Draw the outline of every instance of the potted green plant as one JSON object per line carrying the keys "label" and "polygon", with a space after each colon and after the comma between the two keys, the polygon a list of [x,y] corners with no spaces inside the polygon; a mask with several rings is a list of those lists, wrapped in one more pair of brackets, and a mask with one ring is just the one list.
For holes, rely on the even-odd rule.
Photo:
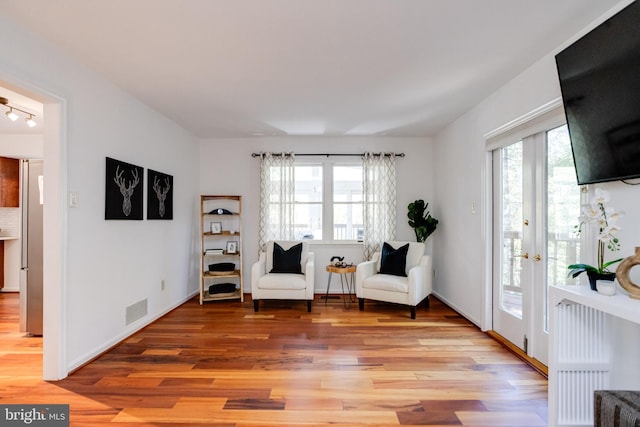
{"label": "potted green plant", "polygon": [[431,216],[428,210],[428,203],[426,203],[422,200],[416,200],[408,205],[408,217],[409,219],[408,224],[414,229],[417,241],[420,242],[425,242],[428,237],[436,230],[439,221]]}
{"label": "potted green plant", "polygon": [[615,211],[612,207],[605,206],[610,200],[609,193],[599,188],[596,188],[594,197],[590,203],[583,208],[582,214],[579,218],[580,222],[576,229],[579,234],[585,224],[593,225],[598,228],[597,243],[597,266],[586,264],[573,264],[568,266],[570,276],[574,278],[585,272],[589,278],[591,289],[596,291],[596,280],[608,280],[613,281],[615,278],[615,272],[609,272],[608,267],[615,263],[620,262],[623,258],[605,262],[604,257],[605,247],[612,251],[616,251],[620,250],[620,245],[619,240],[615,235],[620,228],[614,224],[623,213]]}

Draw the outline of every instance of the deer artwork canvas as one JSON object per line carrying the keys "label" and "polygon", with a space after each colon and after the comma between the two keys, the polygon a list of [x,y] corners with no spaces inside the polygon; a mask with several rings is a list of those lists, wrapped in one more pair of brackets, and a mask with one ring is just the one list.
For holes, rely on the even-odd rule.
{"label": "deer artwork canvas", "polygon": [[105,208],[105,219],[143,220],[143,213],[144,171],[142,167],[106,157]]}
{"label": "deer artwork canvas", "polygon": [[147,219],[169,220],[173,219],[173,176],[152,170],[148,168],[147,175],[148,188],[147,191]]}

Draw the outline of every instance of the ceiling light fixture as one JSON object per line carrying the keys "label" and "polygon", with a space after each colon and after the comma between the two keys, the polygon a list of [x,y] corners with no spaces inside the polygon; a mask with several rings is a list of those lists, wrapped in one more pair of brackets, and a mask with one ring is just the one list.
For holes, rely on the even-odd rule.
{"label": "ceiling light fixture", "polygon": [[33,127],[37,125],[37,123],[34,119],[35,115],[19,108],[11,105],[10,106],[8,98],[0,97],[0,104],[4,105],[9,110],[5,114],[10,120],[15,121],[19,118],[19,115],[14,111],[18,111],[28,116],[25,121],[29,127]]}
{"label": "ceiling light fixture", "polygon": [[29,114],[29,117],[25,119],[26,124],[31,128],[37,125],[37,124],[33,119],[33,115],[31,114]]}
{"label": "ceiling light fixture", "polygon": [[12,107],[9,107],[9,111],[6,112],[7,117],[12,121],[16,121],[19,117],[18,114],[17,114],[14,112]]}

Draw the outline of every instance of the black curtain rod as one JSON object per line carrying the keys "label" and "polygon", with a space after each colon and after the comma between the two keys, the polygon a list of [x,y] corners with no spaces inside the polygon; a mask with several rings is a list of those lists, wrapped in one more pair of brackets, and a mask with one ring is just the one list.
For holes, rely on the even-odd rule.
{"label": "black curtain rod", "polygon": [[[366,153],[357,154],[353,153],[352,154],[332,153],[293,153],[296,157],[307,156],[324,156],[328,157],[333,156],[354,156],[361,157],[365,155]],[[372,155],[377,156],[383,155],[386,156],[405,157],[404,153],[375,153]],[[272,153],[273,156],[287,156],[292,155],[289,153]],[[262,157],[265,153],[252,153],[251,157]]]}

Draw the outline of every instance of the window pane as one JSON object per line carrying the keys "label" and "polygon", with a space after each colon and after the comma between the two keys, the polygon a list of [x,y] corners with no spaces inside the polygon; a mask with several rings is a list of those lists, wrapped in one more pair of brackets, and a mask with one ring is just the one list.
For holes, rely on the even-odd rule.
{"label": "window pane", "polygon": [[294,214],[295,221],[294,230],[296,239],[301,239],[322,240],[322,203],[311,204],[301,203],[295,205]]}
{"label": "window pane", "polygon": [[295,165],[295,189],[294,230],[296,239],[307,239],[322,240],[322,223],[323,173],[323,168],[321,164],[315,165]]}
{"label": "window pane", "polygon": [[362,241],[363,236],[362,203],[358,204],[334,204],[333,214],[334,216],[334,231],[333,240],[355,240]]}
{"label": "window pane", "polygon": [[334,166],[333,171],[333,201],[354,201],[354,197],[357,201],[362,201],[362,166],[358,165],[352,165],[348,166]]}
{"label": "window pane", "polygon": [[295,202],[322,202],[323,186],[322,165],[304,165],[302,166],[295,166]]}
{"label": "window pane", "polygon": [[[573,283],[567,274],[567,266],[579,262],[580,258],[580,241],[575,229],[580,213],[580,188],[577,183],[573,160],[570,140],[567,126],[565,125],[547,132],[547,219],[547,264],[546,281],[547,285],[567,285]],[[545,331],[548,331],[548,310],[545,310]],[[548,296],[545,289],[545,301]]]}
{"label": "window pane", "polygon": [[333,240],[362,240],[363,233],[362,174],[362,165],[337,165],[333,167]]}
{"label": "window pane", "polygon": [[522,293],[520,280],[521,276],[523,259],[520,255],[522,254],[523,222],[523,175],[522,171],[523,165],[523,143],[520,141],[502,149],[502,192],[503,200],[502,205],[503,209],[502,216],[502,287],[500,303],[502,309],[517,317],[522,319]]}

